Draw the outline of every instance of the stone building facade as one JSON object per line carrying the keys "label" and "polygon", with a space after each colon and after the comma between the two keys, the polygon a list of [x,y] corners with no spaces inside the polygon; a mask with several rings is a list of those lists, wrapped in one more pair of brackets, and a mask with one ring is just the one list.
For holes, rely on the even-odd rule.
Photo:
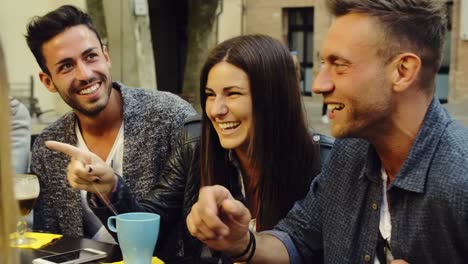
{"label": "stone building facade", "polygon": [[[218,26],[218,37],[222,35],[227,37],[238,34],[251,34],[260,33],[269,35],[282,41],[292,49],[291,38],[291,24],[290,15],[302,9],[311,10],[313,19],[312,40],[307,42],[307,55],[300,56],[305,68],[304,93],[309,91],[311,82],[317,68],[312,65],[319,65],[319,51],[325,35],[332,20],[325,9],[325,0],[223,0],[223,6],[235,4],[238,8],[224,8],[220,18],[227,17],[231,10],[241,14],[241,18],[231,23],[239,23],[235,32],[229,33],[232,26],[224,27],[221,22]],[[447,100],[455,103],[468,102],[468,65],[468,3],[463,0],[446,0],[450,8],[451,32],[447,38],[447,47],[444,53],[445,57],[445,65],[438,76],[436,94],[443,102]],[[308,59],[312,59],[312,63],[304,63]],[[220,42],[224,38],[219,38]]]}

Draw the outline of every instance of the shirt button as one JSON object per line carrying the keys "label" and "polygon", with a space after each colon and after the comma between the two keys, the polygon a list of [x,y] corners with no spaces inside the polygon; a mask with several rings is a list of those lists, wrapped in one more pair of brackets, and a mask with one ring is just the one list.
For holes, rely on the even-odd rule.
{"label": "shirt button", "polygon": [[374,202],[373,204],[372,202],[372,206],[371,206],[373,210],[377,210],[378,208],[378,204]]}
{"label": "shirt button", "polygon": [[364,258],[365,263],[366,262],[370,262],[371,260],[371,256],[369,255],[365,255]]}

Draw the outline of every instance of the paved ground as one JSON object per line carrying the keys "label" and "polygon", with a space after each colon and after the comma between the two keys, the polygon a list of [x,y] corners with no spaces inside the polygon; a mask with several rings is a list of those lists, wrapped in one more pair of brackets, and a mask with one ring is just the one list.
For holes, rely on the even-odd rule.
{"label": "paved ground", "polygon": [[[306,112],[306,116],[309,124],[316,132],[321,133],[326,135],[330,135],[330,124],[322,124],[321,120],[322,96],[318,95],[311,96],[303,96],[303,99]],[[461,103],[455,104],[451,103],[443,104],[443,106],[447,108],[451,115],[458,121],[468,127],[468,103]]]}

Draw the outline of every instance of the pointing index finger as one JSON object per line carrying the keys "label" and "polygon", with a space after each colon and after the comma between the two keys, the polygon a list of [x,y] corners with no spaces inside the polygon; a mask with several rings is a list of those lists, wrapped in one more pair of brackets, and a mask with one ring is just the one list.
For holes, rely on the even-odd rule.
{"label": "pointing index finger", "polygon": [[85,152],[81,150],[76,147],[69,144],[63,143],[56,141],[46,141],[45,143],[46,145],[49,149],[63,153],[71,157],[86,163],[90,163],[91,161],[91,157]]}

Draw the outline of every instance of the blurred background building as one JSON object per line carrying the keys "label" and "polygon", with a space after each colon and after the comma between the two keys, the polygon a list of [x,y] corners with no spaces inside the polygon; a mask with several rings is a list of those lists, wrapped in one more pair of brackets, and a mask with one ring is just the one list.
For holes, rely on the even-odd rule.
{"label": "blurred background building", "polygon": [[[180,95],[198,107],[198,86],[200,69],[210,49],[218,43],[231,37],[243,34],[261,33],[269,35],[282,41],[292,50],[297,51],[304,73],[304,79],[301,85],[301,91],[306,95],[310,95],[310,87],[320,61],[319,52],[323,39],[332,19],[327,13],[324,6],[324,0],[18,0],[16,1],[0,1],[0,35],[4,43],[12,95],[25,98],[29,103],[33,116],[57,116],[69,110],[57,94],[51,94],[41,84],[38,77],[39,68],[28,48],[24,39],[26,23],[35,15],[42,15],[64,4],[73,4],[87,11],[92,15],[105,42],[109,49],[112,62],[112,75],[114,81],[121,81],[131,86],[169,91]],[[444,55],[444,60],[437,79],[436,96],[443,102],[468,103],[468,30],[468,0],[446,1],[450,23]]]}

